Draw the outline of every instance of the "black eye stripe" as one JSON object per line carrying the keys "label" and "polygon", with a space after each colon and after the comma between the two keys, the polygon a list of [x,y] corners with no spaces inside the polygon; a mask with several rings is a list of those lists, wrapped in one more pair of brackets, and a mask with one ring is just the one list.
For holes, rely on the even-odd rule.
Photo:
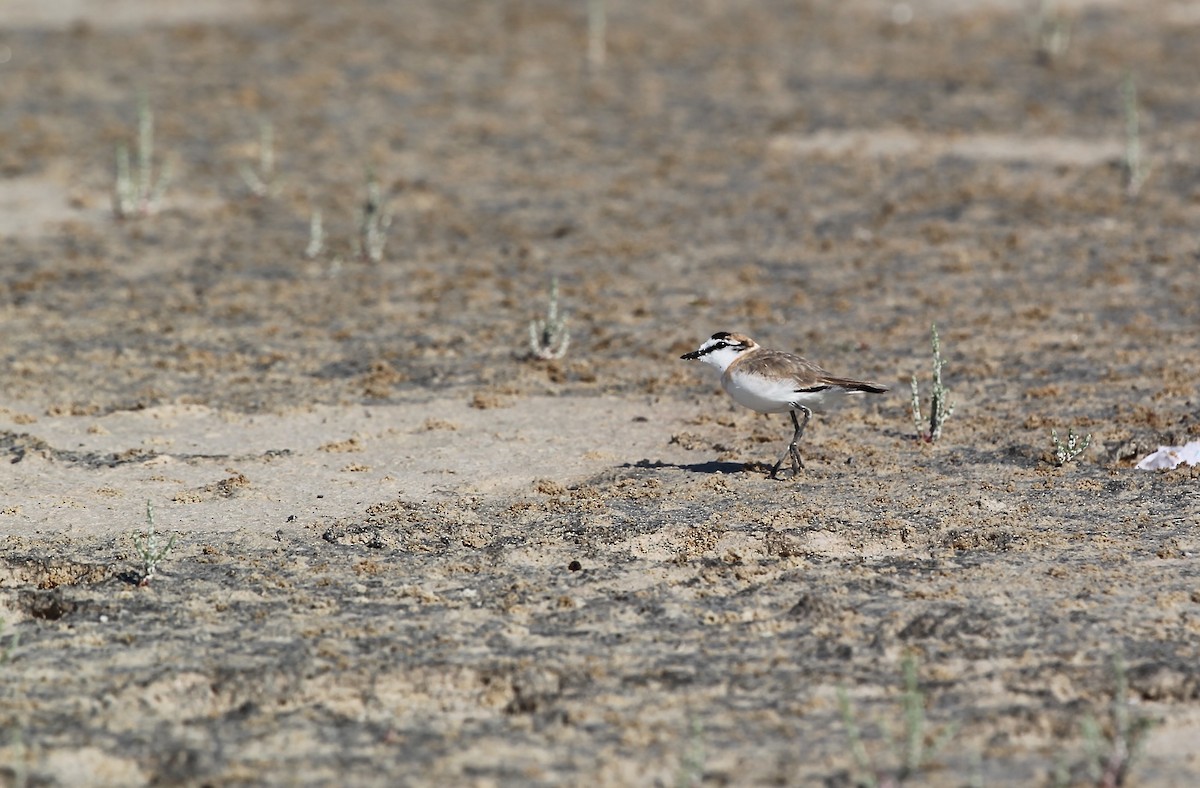
{"label": "black eye stripe", "polygon": [[697,352],[697,357],[703,356],[715,351],[718,350],[730,347],[735,347],[735,345],[731,343],[723,341],[718,341],[712,345]]}

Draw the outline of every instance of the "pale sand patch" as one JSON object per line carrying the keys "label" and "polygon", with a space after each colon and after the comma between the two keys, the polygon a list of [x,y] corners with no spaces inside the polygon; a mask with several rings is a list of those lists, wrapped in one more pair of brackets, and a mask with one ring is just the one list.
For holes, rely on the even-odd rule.
{"label": "pale sand patch", "polygon": [[49,753],[39,765],[39,775],[57,780],[57,784],[77,786],[84,788],[88,786],[112,786],[116,785],[131,786],[148,784],[147,776],[133,759],[113,756],[96,747],[84,747],[73,751],[60,750]]}
{"label": "pale sand patch", "polygon": [[[523,398],[510,407],[482,410],[468,407],[468,392],[427,402],[380,406],[318,407],[275,415],[250,415],[216,411],[200,406],[167,406],[114,413],[104,417],[40,416],[35,423],[20,423],[18,406],[1,413],[0,430],[34,436],[52,448],[30,451],[8,467],[9,489],[2,521],[5,532],[16,535],[55,534],[79,536],[127,532],[144,524],[147,499],[154,503],[156,528],[189,532],[225,532],[243,528],[270,535],[290,522],[359,515],[371,504],[394,499],[423,500],[530,489],[537,478],[572,481],[643,460],[685,464],[704,460],[669,441],[691,411],[654,402],[612,398]],[[454,421],[458,430],[427,429],[430,417]],[[328,449],[352,438],[353,454]]]}
{"label": "pale sand patch", "polygon": [[[865,6],[878,8],[881,14],[885,12],[892,13],[897,6],[909,6],[914,15],[925,14],[932,16],[940,16],[970,14],[986,11],[1014,14],[1029,18],[1036,18],[1039,6],[1038,0],[911,0],[907,2],[899,2],[895,0],[866,0]],[[1090,8],[1117,7],[1125,0],[1057,0],[1047,5],[1050,13],[1057,11],[1074,14]],[[1155,6],[1154,2],[1147,2],[1146,6]]]}
{"label": "pale sand patch", "polygon": [[109,208],[83,207],[72,203],[71,195],[56,179],[38,175],[6,179],[0,179],[0,236],[19,236],[36,237],[47,233],[49,225],[72,221],[90,223],[98,223],[111,215]]}
{"label": "pale sand patch", "polygon": [[192,0],[186,3],[163,2],[158,0],[5,0],[3,13],[5,28],[30,29],[62,29],[81,24],[107,29],[120,29],[198,23],[220,23],[266,15],[284,7],[278,0]]}
{"label": "pale sand patch", "polygon": [[[1200,755],[1195,746],[1195,742],[1200,741],[1200,710],[1193,709],[1177,712],[1170,726],[1152,726],[1147,733],[1143,750],[1145,757],[1150,760],[1165,760],[1182,756],[1186,762],[1192,764],[1192,768],[1200,770]],[[1134,710],[1136,714],[1153,718],[1160,704],[1146,704],[1147,708]],[[1187,680],[1182,675],[1176,674],[1170,678]]]}
{"label": "pale sand patch", "polygon": [[[5,0],[3,13],[6,27],[13,29],[66,29],[73,25],[84,24],[103,29],[124,29],[199,23],[221,23],[265,16],[283,11],[287,6],[279,0],[195,0],[185,3],[173,3],[156,0]],[[928,0],[924,2],[897,3],[892,0],[866,0],[843,5],[875,10],[884,18],[895,18],[896,6],[908,6],[913,15],[950,16],[987,10],[1030,17],[1036,14],[1037,4],[1026,0]],[[1090,7],[1110,7],[1119,5],[1122,0],[1059,0],[1054,7],[1073,16]],[[1165,3],[1168,13],[1187,23],[1195,18],[1194,4],[1182,2]]]}
{"label": "pale sand patch", "polygon": [[[114,215],[111,194],[74,187],[76,177],[68,167],[60,164],[49,168],[42,174],[0,180],[0,236],[40,237],[59,234],[64,225],[100,225],[117,221]],[[169,185],[156,211],[181,210],[197,217],[217,212],[225,203],[219,197],[173,190]]]}
{"label": "pale sand patch", "polygon": [[1027,162],[1053,165],[1096,166],[1119,160],[1123,153],[1122,141],[1114,139],[1088,139],[1073,137],[990,134],[947,135],[921,134],[901,129],[849,130],[824,130],[808,135],[778,135],[768,142],[768,153],[779,156],[845,156],[895,158],[916,156],[934,158],[952,156],[972,160],[1003,162]]}

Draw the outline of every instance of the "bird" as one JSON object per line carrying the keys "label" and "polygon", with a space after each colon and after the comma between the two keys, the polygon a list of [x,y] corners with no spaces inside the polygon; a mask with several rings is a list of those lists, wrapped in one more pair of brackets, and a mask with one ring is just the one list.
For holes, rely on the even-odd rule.
{"label": "bird", "polygon": [[[791,478],[795,477],[804,466],[797,445],[814,410],[823,411],[830,405],[848,395],[864,393],[879,394],[889,391],[888,387],[877,383],[833,376],[809,360],[787,352],[763,347],[745,334],[721,331],[714,334],[695,351],[683,354],[680,358],[686,360],[700,360],[721,370],[721,387],[738,403],[761,414],[789,413],[794,427],[794,432],[788,448],[771,469],[770,478],[777,479],[784,460],[791,456]],[[797,410],[804,415],[802,420],[797,418]]]}

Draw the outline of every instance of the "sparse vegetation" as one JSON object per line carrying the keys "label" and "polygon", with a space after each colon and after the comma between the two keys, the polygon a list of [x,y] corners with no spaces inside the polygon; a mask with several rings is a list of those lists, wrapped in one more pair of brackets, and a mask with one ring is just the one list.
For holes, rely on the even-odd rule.
{"label": "sparse vegetation", "polygon": [[375,176],[368,171],[367,180],[367,195],[360,218],[360,252],[362,257],[374,263],[382,262],[387,239],[387,233],[392,221],[391,215],[386,212],[381,188]]}
{"label": "sparse vegetation", "polygon": [[900,786],[920,775],[922,771],[930,766],[941,750],[958,731],[955,726],[945,726],[936,731],[928,730],[924,709],[925,698],[919,687],[917,658],[907,654],[902,663],[904,690],[901,696],[903,730],[897,735],[885,722],[875,726],[882,729],[884,740],[891,757],[891,764],[881,765],[868,751],[845,688],[841,686],[838,691],[839,707],[858,774],[855,779],[856,784],[870,788],[886,788]]}
{"label": "sparse vegetation", "polygon": [[146,529],[141,533],[134,533],[132,537],[135,549],[141,561],[140,586],[147,586],[152,578],[157,572],[159,564],[167,557],[175,542],[175,535],[171,535],[164,545],[155,529],[152,503],[147,499],[146,510]]}
{"label": "sparse vegetation", "polygon": [[[1200,669],[1187,644],[1200,634],[1199,466],[1145,474],[1133,466],[1199,437],[1198,256],[1186,228],[1200,209],[1199,102],[1188,50],[1200,33],[1200,4],[1035,0],[1010,2],[546,3],[16,3],[2,8],[0,148],[6,365],[0,444],[8,481],[0,515],[0,787],[187,782],[502,783],[949,788],[989,785],[1144,787],[1200,775]],[[728,397],[714,368],[675,359],[717,331],[742,331],[893,392],[856,394],[809,425],[800,477],[777,485],[765,477],[796,427],[787,413],[758,414]],[[1126,131],[1131,113],[1145,187],[1127,197]],[[364,249],[366,203],[381,220],[379,263]],[[931,420],[930,340],[946,406]],[[905,367],[915,385],[909,420],[899,407]],[[924,320],[951,326],[947,355]],[[139,151],[144,84],[150,143]]]}
{"label": "sparse vegetation", "polygon": [[560,359],[565,356],[569,346],[570,335],[565,316],[560,317],[558,310],[558,279],[552,278],[548,308],[545,320],[532,320],[529,327],[530,350],[533,358],[544,360]]}
{"label": "sparse vegetation", "polygon": [[259,125],[258,158],[257,169],[244,163],[239,168],[239,173],[247,187],[254,196],[264,198],[271,195],[274,190],[275,162],[273,125],[269,120],[263,119]]}
{"label": "sparse vegetation", "polygon": [[136,172],[132,171],[129,150],[124,143],[118,144],[116,155],[116,177],[113,196],[113,209],[117,218],[124,219],[148,216],[157,211],[170,179],[170,166],[168,162],[161,165],[156,179],[154,169],[154,121],[147,97],[141,93],[138,99],[137,160]]}
{"label": "sparse vegetation", "polygon": [[1089,448],[1092,437],[1089,433],[1081,439],[1075,432],[1073,428],[1069,427],[1066,444],[1061,441],[1056,430],[1051,429],[1051,438],[1053,446],[1055,465],[1061,467],[1082,454]]}
{"label": "sparse vegetation", "polygon": [[918,440],[933,442],[940,438],[944,423],[953,413],[954,405],[949,399],[949,391],[942,382],[942,369],[945,363],[941,356],[939,335],[935,323],[931,328],[932,366],[932,387],[930,398],[928,428],[927,432],[923,427],[920,391],[917,376],[913,375],[911,381],[911,407],[913,420]]}

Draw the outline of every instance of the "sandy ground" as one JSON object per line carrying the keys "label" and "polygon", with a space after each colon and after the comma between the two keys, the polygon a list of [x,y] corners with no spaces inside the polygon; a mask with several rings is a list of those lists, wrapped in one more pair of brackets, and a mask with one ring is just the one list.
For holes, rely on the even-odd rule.
{"label": "sandy ground", "polygon": [[[584,2],[161,3],[100,0],[0,6],[0,326],[5,336],[0,441],[6,476],[0,508],[0,785],[856,785],[904,771],[887,744],[904,730],[904,666],[915,664],[925,744],[949,737],[907,781],[933,785],[1101,785],[1124,720],[1140,732],[1136,757],[1110,773],[1131,785],[1192,786],[1200,782],[1200,469],[1137,472],[1140,456],[1200,436],[1200,84],[1200,16],[1193,2],[1072,2],[1045,9],[1013,2],[608,1],[605,64],[588,64]],[[737,330],[893,391],[816,418],[804,439],[805,473],[783,484],[764,476],[790,432],[787,422],[734,407],[707,367],[678,360],[716,330]],[[173,174],[152,214],[118,221],[111,210],[115,147],[134,144],[139,92],[155,113],[155,165]],[[954,410],[938,443],[917,441],[908,406],[911,375],[929,392],[929,325],[938,323]],[[526,336],[556,276],[572,339],[565,359],[531,361]],[[391,221],[382,262],[363,260],[356,237],[369,172],[378,180]],[[1126,74],[1136,85],[1142,188],[1127,188]],[[147,527],[148,507],[157,534],[176,541],[147,584],[133,536]],[[275,170],[258,196],[239,173],[257,166],[262,122],[274,129]],[[1061,468],[1053,460],[1050,430],[1091,435],[1091,447]],[[847,699],[873,768],[857,762],[839,698]],[[312,212],[324,216],[325,248],[306,257]]]}

